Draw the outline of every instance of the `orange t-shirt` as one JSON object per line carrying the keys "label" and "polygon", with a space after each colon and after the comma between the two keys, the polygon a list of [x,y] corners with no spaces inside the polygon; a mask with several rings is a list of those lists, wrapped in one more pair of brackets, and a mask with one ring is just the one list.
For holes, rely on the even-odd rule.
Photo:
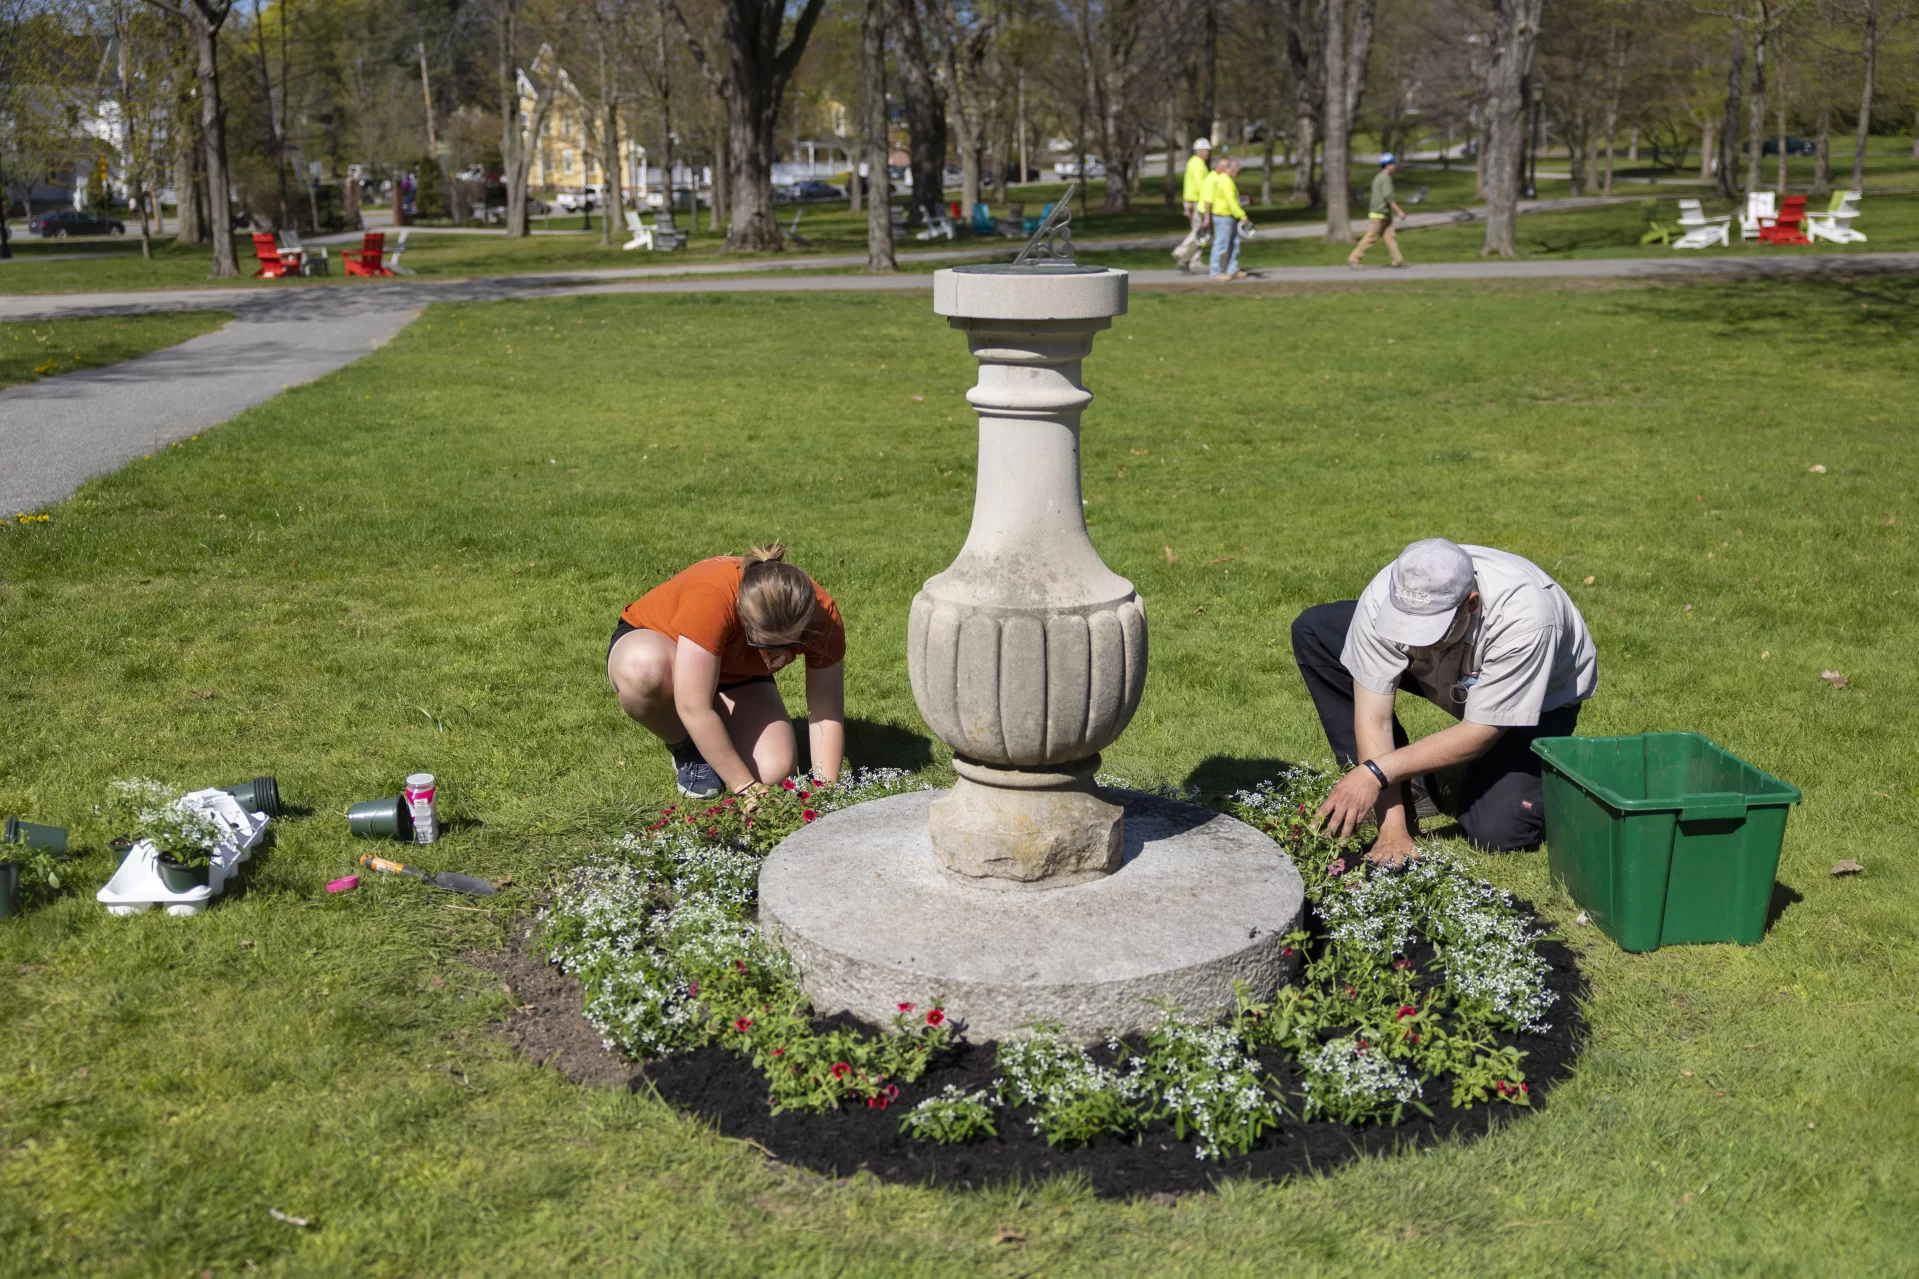
{"label": "orange t-shirt", "polygon": [[[744,564],[740,557],[725,556],[706,559],[689,567],[627,606],[620,614],[630,625],[662,634],[676,641],[685,637],[720,659],[719,683],[730,684],[771,674],[789,663],[790,654],[750,648],[736,612]],[[815,582],[818,607],[808,633],[799,648],[811,669],[830,667],[843,661],[846,646],[844,627],[832,597]]]}

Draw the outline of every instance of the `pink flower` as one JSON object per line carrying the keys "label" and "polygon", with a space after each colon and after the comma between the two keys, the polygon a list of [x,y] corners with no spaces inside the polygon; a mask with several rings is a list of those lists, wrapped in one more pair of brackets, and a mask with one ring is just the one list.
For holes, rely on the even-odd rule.
{"label": "pink flower", "polygon": [[1336,859],[1328,866],[1328,874],[1335,876],[1340,876],[1344,874],[1346,870],[1346,864],[1343,859]]}
{"label": "pink flower", "polygon": [[1405,970],[1411,967],[1410,961],[1403,957],[1394,959],[1392,966],[1395,970]]}
{"label": "pink flower", "polygon": [[925,1021],[928,1026],[935,1027],[942,1025],[945,1020],[945,1013],[937,1007],[927,1012]]}
{"label": "pink flower", "polygon": [[789,791],[796,790],[796,785],[791,779],[784,779],[781,783],[782,788]]}
{"label": "pink flower", "polygon": [[735,1019],[733,1024],[736,1031],[740,1033],[744,1033],[750,1029],[755,1023],[749,1018],[743,1016]]}
{"label": "pink flower", "polygon": [[909,1013],[915,1010],[915,1005],[910,1002],[901,1002],[897,1004],[897,1008],[900,1013]]}
{"label": "pink flower", "polygon": [[817,819],[818,815],[816,811],[809,808],[802,811],[802,817],[804,822],[810,823]]}
{"label": "pink flower", "polygon": [[883,1091],[888,1100],[897,1099],[900,1091],[897,1086],[889,1083],[884,1087]]}
{"label": "pink flower", "polygon": [[687,990],[689,997],[697,997],[699,993],[699,983],[696,981],[689,981]]}

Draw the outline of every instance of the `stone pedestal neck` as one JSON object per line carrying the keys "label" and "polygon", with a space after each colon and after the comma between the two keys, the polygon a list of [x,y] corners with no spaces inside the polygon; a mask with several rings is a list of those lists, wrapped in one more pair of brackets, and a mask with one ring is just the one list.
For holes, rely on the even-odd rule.
{"label": "stone pedestal neck", "polygon": [[980,371],[968,398],[979,417],[978,479],[971,531],[954,564],[929,580],[913,603],[909,623],[909,667],[915,699],[930,728],[959,756],[961,783],[933,809],[932,845],[949,870],[967,876],[1043,886],[1065,885],[1117,868],[1122,810],[1100,797],[1091,779],[1098,752],[1118,737],[1137,709],[1147,665],[1144,607],[1130,583],[1103,565],[1086,532],[1080,488],[1079,416],[1092,397],[1081,382],[1081,364],[1096,334],[1126,309],[1126,274],[1108,270],[1055,274],[961,270],[935,274],[935,309],[966,335]]}

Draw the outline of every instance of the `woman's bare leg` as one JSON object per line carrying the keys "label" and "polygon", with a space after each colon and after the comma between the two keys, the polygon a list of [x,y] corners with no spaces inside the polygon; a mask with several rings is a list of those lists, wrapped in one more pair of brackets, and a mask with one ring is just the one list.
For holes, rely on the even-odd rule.
{"label": "woman's bare leg", "polygon": [[662,634],[642,629],[628,632],[613,645],[607,660],[607,675],[624,711],[670,746],[686,741],[689,736],[675,708],[673,677],[676,642]]}
{"label": "woman's bare leg", "polygon": [[760,782],[774,784],[792,774],[797,758],[796,737],[784,703],[776,686],[770,683],[750,683],[720,692],[717,697],[718,709],[736,750]]}

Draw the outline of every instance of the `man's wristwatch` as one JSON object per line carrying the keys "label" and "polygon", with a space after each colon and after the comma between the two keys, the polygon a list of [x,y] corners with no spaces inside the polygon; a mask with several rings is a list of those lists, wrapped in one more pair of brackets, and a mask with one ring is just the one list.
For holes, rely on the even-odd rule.
{"label": "man's wristwatch", "polygon": [[1390,783],[1383,771],[1372,759],[1366,759],[1362,765],[1374,775],[1382,789],[1388,787]]}

